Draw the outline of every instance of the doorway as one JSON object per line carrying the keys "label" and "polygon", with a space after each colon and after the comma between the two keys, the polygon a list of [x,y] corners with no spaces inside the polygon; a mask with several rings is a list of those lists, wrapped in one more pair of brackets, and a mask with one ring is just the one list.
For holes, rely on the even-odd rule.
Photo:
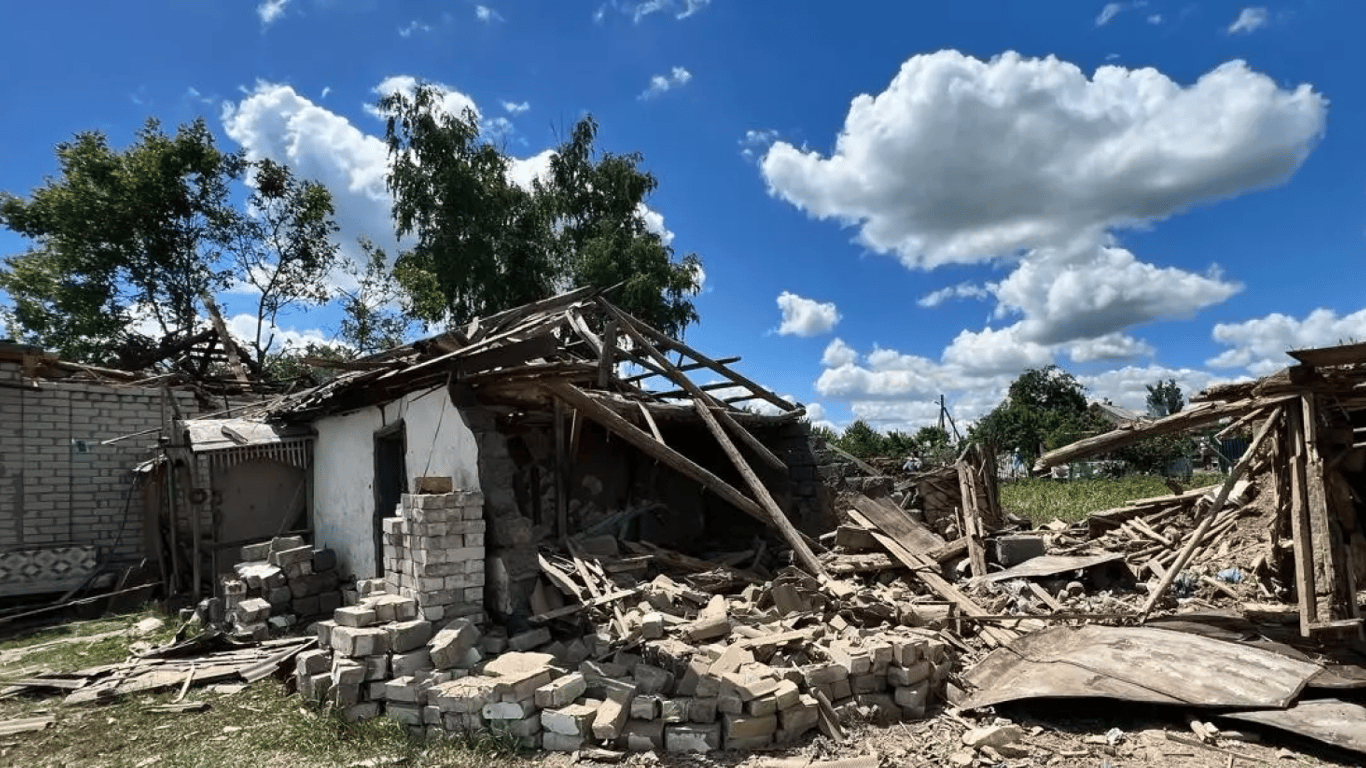
{"label": "doorway", "polygon": [[395,516],[402,494],[407,492],[406,469],[406,433],[404,422],[400,420],[377,431],[374,436],[374,513],[373,529],[375,553],[375,576],[384,575],[382,519]]}

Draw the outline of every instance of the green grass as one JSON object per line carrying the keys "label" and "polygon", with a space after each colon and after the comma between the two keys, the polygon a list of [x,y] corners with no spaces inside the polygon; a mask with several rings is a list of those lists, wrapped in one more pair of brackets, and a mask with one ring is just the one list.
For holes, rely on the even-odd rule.
{"label": "green grass", "polygon": [[[68,672],[122,661],[128,656],[130,643],[140,641],[156,645],[169,641],[178,627],[177,620],[153,605],[139,612],[106,617],[92,621],[74,622],[37,630],[24,632],[0,642],[0,674],[14,674],[19,670],[39,668],[55,673]],[[161,628],[143,637],[131,637],[127,631],[140,620],[153,617],[163,620]]]}
{"label": "green grass", "polygon": [[[0,765],[49,766],[109,766],[116,768],[170,768],[208,766],[212,768],[302,768],[363,765],[423,768],[430,766],[497,768],[528,765],[518,756],[515,741],[505,734],[477,733],[429,744],[410,738],[405,726],[387,717],[348,723],[333,710],[307,705],[275,679],[266,679],[228,696],[214,693],[210,687],[192,687],[185,700],[209,702],[209,708],[201,712],[173,713],[146,712],[147,705],[169,703],[179,691],[129,696],[107,704],[63,707],[60,696],[24,696],[0,700],[0,721],[49,714],[56,720],[47,730],[0,738]],[[133,642],[165,643],[178,626],[166,616],[151,610],[36,631],[0,643],[0,676],[21,674],[38,669],[60,672],[125,660]],[[139,638],[128,631],[140,620],[154,615],[167,621],[159,631]],[[79,639],[119,633],[93,642]]]}
{"label": "green grass", "polygon": [[[999,489],[1001,505],[1006,511],[1039,524],[1047,523],[1055,519],[1072,522],[1084,519],[1091,513],[1118,507],[1131,500],[1171,494],[1161,477],[1146,475],[1132,475],[1120,478],[1091,478],[1059,482],[1046,478],[1025,478],[1001,482]],[[1193,488],[1220,483],[1223,479],[1223,475],[1199,473],[1184,487]]]}

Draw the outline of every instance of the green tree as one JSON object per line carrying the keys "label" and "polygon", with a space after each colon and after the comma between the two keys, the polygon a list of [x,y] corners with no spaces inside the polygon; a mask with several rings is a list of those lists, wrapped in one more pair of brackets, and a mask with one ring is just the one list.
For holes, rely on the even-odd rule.
{"label": "green tree", "polygon": [[330,192],[319,182],[298,180],[287,167],[268,159],[253,164],[253,184],[244,213],[232,212],[234,238],[230,246],[235,269],[235,277],[252,287],[256,296],[256,333],[250,341],[258,364],[264,364],[274,342],[273,336],[263,336],[282,310],[292,306],[326,304],[334,295],[325,278],[338,264],[338,246],[331,238],[338,228],[333,219],[334,208]]}
{"label": "green tree", "polygon": [[1146,385],[1147,392],[1146,403],[1149,417],[1160,418],[1180,412],[1184,408],[1185,401],[1181,388],[1173,379],[1169,379],[1165,382],[1159,381],[1153,385]]}
{"label": "green tree", "polygon": [[1094,432],[1098,427],[1095,417],[1089,413],[1084,386],[1069,373],[1052,364],[1046,367],[1026,370],[1010,385],[1006,399],[971,428],[970,438],[989,443],[1002,450],[1018,450],[1022,460],[1029,466],[1043,451],[1069,443]]}
{"label": "green tree", "polygon": [[884,455],[886,438],[861,419],[850,424],[843,432],[835,443],[838,447],[856,458],[865,459]]}
{"label": "green tree", "polygon": [[[19,340],[45,347],[73,360],[111,364],[161,339],[191,333],[201,325],[200,302],[232,284],[248,284],[256,290],[258,326],[271,323],[284,307],[325,301],[323,278],[335,263],[331,196],[321,185],[297,180],[284,167],[270,161],[248,162],[242,154],[219,151],[203,119],[181,126],[169,136],[154,119],[147,122],[127,149],[114,149],[101,132],[85,132],[55,147],[60,173],[26,198],[0,193],[0,223],[33,242],[26,252],[6,257],[0,271],[0,289],[8,294],[13,305],[4,311],[6,323]],[[254,182],[241,209],[233,204],[235,185],[250,175]],[[274,340],[259,333],[253,342],[258,363],[264,361]],[[139,323],[151,323],[155,338],[135,330]]]}
{"label": "green tree", "polygon": [[387,265],[387,254],[363,236],[358,243],[364,256],[362,263],[347,259],[343,269],[355,280],[355,287],[339,289],[338,297],[343,313],[339,331],[340,338],[353,355],[369,355],[400,345],[413,325],[413,319],[397,308],[401,297],[400,289]]}
{"label": "green tree", "polygon": [[148,317],[164,336],[189,330],[197,321],[200,295],[226,287],[230,277],[214,257],[232,240],[234,219],[229,213],[230,184],[244,169],[242,158],[218,151],[203,120],[181,127],[173,137],[165,134],[156,120],[148,120],[128,150],[114,150],[101,132],[85,132],[55,147],[61,173],[24,199],[7,193],[0,195],[0,223],[34,242],[26,253],[6,257],[0,284],[14,303],[5,319],[22,341],[37,344],[73,359],[106,362],[116,346],[137,336],[130,328],[138,318]]}
{"label": "green tree", "polygon": [[699,263],[693,254],[675,262],[672,250],[646,228],[641,211],[658,182],[640,167],[640,155],[598,154],[595,145],[597,127],[590,117],[582,119],[552,157],[548,178],[534,180],[529,190],[516,184],[508,176],[510,161],[501,149],[481,136],[478,117],[471,109],[458,116],[445,111],[438,88],[421,84],[411,95],[397,92],[380,99],[379,108],[387,115],[386,136],[391,163],[388,185],[394,197],[393,213],[398,237],[413,239],[413,246],[395,259],[395,276],[411,313],[427,322],[455,325],[578,286],[621,287],[615,297],[620,306],[669,334],[678,334],[698,317],[690,299],[697,289]]}

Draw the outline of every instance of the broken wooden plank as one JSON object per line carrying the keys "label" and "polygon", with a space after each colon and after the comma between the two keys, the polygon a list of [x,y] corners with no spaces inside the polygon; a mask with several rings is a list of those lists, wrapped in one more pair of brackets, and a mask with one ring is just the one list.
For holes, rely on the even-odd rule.
{"label": "broken wooden plank", "polygon": [[49,715],[0,721],[0,736],[8,736],[21,733],[39,731],[45,729],[54,722],[54,718]]}
{"label": "broken wooden plank", "polygon": [[962,523],[964,535],[967,539],[967,547],[972,575],[978,579],[987,575],[987,569],[984,545],[981,514],[977,507],[977,495],[972,466],[964,458],[960,458],[955,464],[959,479]]}
{"label": "broken wooden plank", "polygon": [[591,599],[579,604],[569,605],[531,616],[528,620],[532,623],[544,623],[561,617],[575,614],[585,610],[603,605],[636,595],[642,591],[643,587],[635,587],[627,589],[616,590]]}
{"label": "broken wooden plank", "polygon": [[[904,517],[905,513],[899,510],[873,506],[869,508],[874,517],[867,515],[856,506],[847,511],[851,518],[868,528],[889,551],[911,569],[914,576],[932,590],[953,604],[964,613],[971,616],[986,616],[988,612],[969,598],[946,580],[938,572],[938,563],[908,549],[906,545],[883,530],[879,524],[884,523],[891,529],[904,528],[892,512]],[[1004,628],[984,627],[979,632],[990,645],[1002,645],[1014,639],[1018,634]]]}
{"label": "broken wooden plank", "polygon": [[866,527],[870,529],[876,528],[899,541],[909,550],[918,555],[925,555],[946,545],[944,539],[913,519],[904,511],[860,494],[848,498],[849,503],[866,517],[875,521],[875,525]]}
{"label": "broken wooden plank", "polygon": [[960,705],[966,710],[1031,698],[1110,698],[1135,702],[1199,706],[1281,708],[1289,705],[1322,669],[1319,665],[1243,644],[1151,627],[1111,627],[1092,624],[1078,627],[1054,627],[1026,636],[990,653],[967,673],[964,679],[977,689]]}
{"label": "broken wooden plank", "polygon": [[614,318],[608,320],[602,337],[602,346],[599,352],[598,389],[607,389],[612,381],[616,362],[617,340],[617,322]]}
{"label": "broken wooden plank", "polygon": [[549,393],[564,401],[651,457],[670,467],[707,488],[743,512],[766,524],[771,522],[769,515],[756,503],[728,483],[679,452],[661,444],[653,437],[602,404],[578,387],[564,382],[547,381],[540,384]]}
{"label": "broken wooden plank", "polygon": [[998,582],[1019,579],[1044,578],[1078,570],[1084,570],[1101,565],[1118,561],[1124,559],[1124,554],[1117,552],[1107,552],[1094,555],[1080,556],[1045,555],[1033,558],[1010,568],[987,575],[980,580],[987,582]]}
{"label": "broken wooden plank", "polygon": [[1149,595],[1139,617],[1146,618],[1174,580],[1176,576],[1189,562],[1226,502],[1234,486],[1248,469],[1255,455],[1281,417],[1283,409],[1279,407],[1263,423],[1240,459],[1234,466],[1219,491],[1210,509],[1206,511],[1203,518],[1176,560]]}
{"label": "broken wooden plank", "polygon": [[735,420],[728,409],[716,407],[711,410],[718,420],[733,434],[740,438],[750,450],[772,468],[780,472],[787,473],[789,469],[786,463],[754,436],[752,432]]}
{"label": "broken wooden plank", "polygon": [[1115,430],[1096,436],[1084,439],[1046,453],[1035,462],[1034,470],[1038,471],[1100,453],[1116,450],[1130,444],[1153,437],[1180,432],[1212,422],[1227,416],[1237,416],[1294,399],[1295,394],[1268,398],[1243,400],[1230,403],[1204,405],[1193,407],[1154,421]]}

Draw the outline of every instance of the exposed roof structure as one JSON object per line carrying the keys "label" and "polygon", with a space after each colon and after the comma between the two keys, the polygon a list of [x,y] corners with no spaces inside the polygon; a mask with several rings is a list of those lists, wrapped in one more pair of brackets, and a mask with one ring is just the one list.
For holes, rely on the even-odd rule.
{"label": "exposed roof structure", "polygon": [[[276,401],[264,410],[268,417],[301,421],[384,402],[407,393],[449,384],[463,386],[485,403],[550,408],[555,389],[575,390],[617,413],[648,413],[651,418],[698,419],[692,403],[694,395],[743,423],[782,423],[804,415],[804,410],[730,368],[739,358],[712,359],[620,310],[597,291],[587,287],[473,321],[468,326],[358,360],[342,362],[309,359],[309,363],[346,370],[334,380]],[[699,385],[687,378],[689,371],[704,371],[717,381]],[[762,403],[763,414],[740,406],[753,402]],[[660,381],[667,389],[649,388]]]}

